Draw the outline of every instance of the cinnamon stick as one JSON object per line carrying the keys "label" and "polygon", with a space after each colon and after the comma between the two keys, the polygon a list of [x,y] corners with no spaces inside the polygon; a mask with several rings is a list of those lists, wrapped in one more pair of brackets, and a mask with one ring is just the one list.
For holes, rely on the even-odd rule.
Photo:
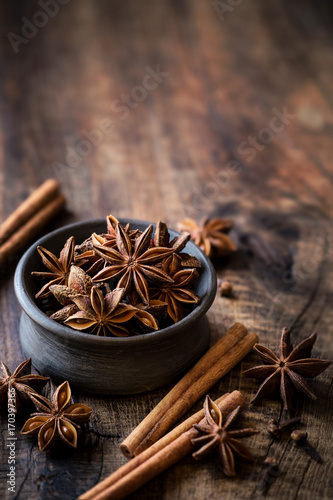
{"label": "cinnamon stick", "polygon": [[31,239],[53,218],[58,214],[65,204],[65,196],[59,195],[38,212],[0,247],[0,266],[12,255],[21,249]]}
{"label": "cinnamon stick", "polygon": [[[199,436],[199,432],[192,427],[156,453],[151,456],[128,473],[99,493],[94,496],[94,500],[121,500],[138,489],[146,483],[190,453],[196,448],[192,445],[191,440]],[[228,404],[229,408],[235,408],[239,405],[244,406],[244,398],[240,392],[234,391],[229,397],[232,401],[228,400]],[[221,401],[218,405],[220,409],[225,411],[226,398]],[[198,423],[202,425],[207,421],[203,417]],[[140,460],[140,455],[133,460]]]}
{"label": "cinnamon stick", "polygon": [[24,201],[18,207],[7,219],[0,224],[0,246],[19,229],[40,210],[48,204],[49,204],[52,199],[59,195],[59,183],[53,179],[49,179],[40,186]]}
{"label": "cinnamon stick", "polygon": [[[199,422],[204,416],[204,410],[202,409],[184,421],[142,453],[119,468],[113,473],[105,479],[83,494],[78,498],[81,500],[90,500],[114,484],[168,445],[175,440],[185,432],[189,430],[194,424]],[[239,405],[244,407],[245,401],[242,395],[239,391],[234,391],[231,394],[227,393],[222,396],[215,401],[222,411],[223,419]]]}
{"label": "cinnamon stick", "polygon": [[169,428],[173,426],[186,411],[217,382],[251,351],[254,344],[258,342],[258,337],[253,333],[249,333],[242,323],[235,323],[226,333],[194,366],[173,388],[121,444],[120,448],[122,453],[128,458],[138,455],[159,439]]}

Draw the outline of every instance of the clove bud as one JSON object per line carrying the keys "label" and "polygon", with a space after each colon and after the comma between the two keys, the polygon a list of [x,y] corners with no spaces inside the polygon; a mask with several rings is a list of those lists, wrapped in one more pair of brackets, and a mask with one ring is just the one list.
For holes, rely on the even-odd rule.
{"label": "clove bud", "polygon": [[308,455],[319,463],[322,463],[322,460],[319,454],[315,448],[308,442],[307,437],[307,432],[305,431],[300,430],[296,430],[291,433],[291,437],[294,441],[296,446],[304,450]]}
{"label": "clove bud", "polygon": [[279,469],[278,461],[275,457],[271,456],[272,457],[267,457],[264,462],[264,464],[265,468],[261,479],[260,485],[260,489],[264,495],[267,493],[271,484],[275,482],[276,479],[281,473]]}
{"label": "clove bud", "polygon": [[284,430],[288,427],[296,423],[300,422],[300,418],[298,416],[297,418],[293,418],[279,423],[276,419],[272,419],[267,429],[269,433],[270,434],[274,437],[278,439],[280,439]]}

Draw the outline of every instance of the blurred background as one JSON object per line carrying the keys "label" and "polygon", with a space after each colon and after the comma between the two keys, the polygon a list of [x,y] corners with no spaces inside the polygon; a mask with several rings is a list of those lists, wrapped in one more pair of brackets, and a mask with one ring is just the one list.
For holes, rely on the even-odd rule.
{"label": "blurred background", "polygon": [[[1,3],[1,164],[0,190],[3,215],[8,215],[30,191],[48,177],[58,178],[68,199],[67,223],[109,213],[153,220],[161,218],[174,225],[183,216],[201,217],[215,210],[234,211],[234,204],[247,205],[260,196],[261,209],[271,209],[278,192],[292,209],[296,197],[305,200],[311,190],[321,205],[323,195],[330,197],[330,187],[321,186],[321,194],[316,193],[316,185],[326,178],[332,127],[332,2],[256,0],[202,1],[177,0],[153,1],[30,0],[17,2],[5,1]],[[303,180],[306,171],[312,185]]]}

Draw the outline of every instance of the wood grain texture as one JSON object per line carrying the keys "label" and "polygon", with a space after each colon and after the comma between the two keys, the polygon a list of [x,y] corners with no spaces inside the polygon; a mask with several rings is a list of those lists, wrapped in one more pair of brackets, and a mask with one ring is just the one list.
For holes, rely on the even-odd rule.
{"label": "wood grain texture", "polygon": [[[60,177],[62,188],[68,199],[68,210],[48,230],[74,221],[106,215],[111,212],[120,217],[134,217],[149,220],[162,219],[173,227],[184,215],[199,218],[212,213],[234,219],[235,228],[231,235],[240,248],[238,254],[218,265],[218,276],[230,279],[235,289],[235,299],[217,298],[209,313],[212,344],[237,320],[259,335],[261,343],[276,349],[282,326],[292,326],[292,338],[297,344],[315,329],[320,333],[313,354],[332,359],[332,253],[332,185],[333,71],[331,19],[333,10],[330,2],[244,1],[224,12],[223,6],[238,3],[180,0],[128,2],[71,0],[15,52],[8,38],[8,32],[21,35],[25,17],[30,20],[41,8],[36,0],[17,2],[1,1],[0,88],[0,220],[4,220],[34,188],[50,177]],[[131,496],[136,499],[201,499],[223,497],[228,500],[260,498],[258,484],[264,457],[276,454],[283,474],[270,488],[267,498],[314,500],[332,498],[332,367],[312,383],[318,397],[317,403],[299,398],[297,410],[309,432],[309,439],[324,457],[322,466],[296,451],[288,438],[273,443],[265,430],[270,418],[278,416],[282,407],[278,401],[267,401],[246,411],[240,421],[263,432],[244,441],[257,457],[255,465],[245,465],[233,481],[223,478],[212,461],[198,463],[187,457]],[[6,419],[1,417],[0,497],[23,499],[73,499],[126,461],[117,446],[171,388],[141,396],[113,399],[92,397],[75,392],[74,399],[92,406],[96,412],[79,441],[78,451],[41,455],[34,439],[18,439],[16,448],[17,484],[15,496],[7,492]],[[23,358],[18,337],[20,310],[13,291],[13,276],[18,254],[0,272],[0,356],[13,369]],[[241,371],[252,366],[258,360],[252,354],[211,390],[211,398],[239,388],[249,400],[259,386],[255,381],[241,378]],[[98,129],[90,146],[81,142],[92,129]],[[168,75],[147,77],[157,66]],[[192,410],[200,409],[201,401]]]}

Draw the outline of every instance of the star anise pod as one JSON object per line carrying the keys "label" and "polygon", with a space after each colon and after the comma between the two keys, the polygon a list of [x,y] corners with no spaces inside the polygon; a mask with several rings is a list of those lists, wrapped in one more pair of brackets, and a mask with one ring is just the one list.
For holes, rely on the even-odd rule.
{"label": "star anise pod", "polygon": [[15,412],[16,412],[21,402],[32,394],[36,394],[36,391],[41,390],[49,379],[48,377],[44,377],[39,375],[30,374],[31,366],[31,357],[18,366],[12,374],[6,365],[2,361],[0,365],[2,375],[0,378],[0,398],[1,408],[5,406],[2,405],[9,399],[13,399],[12,394],[12,389],[15,389]]}
{"label": "star anise pod", "polygon": [[[112,246],[117,247],[117,226],[119,223],[118,219],[112,215],[106,216],[107,228],[107,233],[102,235],[108,243],[108,246]],[[133,244],[134,244],[136,239],[143,233],[137,229],[131,230],[128,222],[124,228],[125,232],[127,233]]]}
{"label": "star anise pod", "polygon": [[200,459],[210,454],[214,454],[219,468],[226,476],[230,477],[235,476],[235,457],[248,461],[253,461],[254,459],[252,455],[249,451],[237,438],[245,438],[259,432],[252,428],[246,428],[239,430],[234,430],[230,431],[229,428],[237,417],[242,408],[239,406],[228,415],[223,426],[221,410],[217,406],[207,395],[206,397],[204,407],[207,425],[194,424],[194,428],[202,434],[201,436],[192,440],[193,445],[201,448],[192,455],[195,459]]}
{"label": "star anise pod", "polygon": [[71,390],[68,382],[66,381],[56,389],[53,395],[52,402],[43,396],[37,395],[33,395],[31,398],[36,407],[39,412],[32,415],[23,426],[21,433],[27,435],[33,435],[38,433],[38,443],[40,451],[45,451],[51,448],[60,437],[61,442],[73,448],[77,447],[77,431],[79,425],[88,421],[92,412],[91,408],[83,404],[79,403],[68,405],[71,398]]}
{"label": "star anise pod", "polygon": [[50,290],[59,303],[64,307],[54,313],[49,317],[59,322],[64,322],[70,316],[77,312],[78,308],[72,300],[74,296],[80,296],[85,295],[90,296],[92,285],[91,277],[82,269],[78,266],[72,265],[70,271],[68,281],[68,286],[62,285],[54,285],[50,286]]}
{"label": "star anise pod", "polygon": [[164,272],[172,278],[172,282],[169,282],[150,288],[151,298],[159,300],[166,303],[168,307],[168,313],[175,323],[179,321],[184,317],[184,305],[199,303],[200,298],[187,286],[198,276],[196,269],[183,269],[181,263],[181,257],[176,254],[171,254],[165,261],[162,268]]}
{"label": "star anise pod", "polygon": [[69,274],[68,281],[68,288],[72,291],[76,291],[84,295],[89,295],[91,291],[92,285],[92,280],[88,273],[79,267],[72,264]]}
{"label": "star anise pod", "polygon": [[[84,265],[88,264],[89,266],[87,273],[94,275],[104,267],[105,261],[103,257],[96,253],[94,247],[91,236],[82,243],[82,244],[75,247],[75,253],[74,260],[77,265]],[[117,246],[116,227],[119,222],[114,216],[110,215],[106,217],[107,229],[107,234],[95,235],[101,245],[104,245],[115,249]],[[135,239],[141,234],[139,230],[130,230],[130,225],[129,223],[123,228],[130,238],[133,244],[135,243]]]}
{"label": "star anise pod", "polygon": [[258,402],[265,398],[273,395],[279,390],[280,396],[283,402],[284,409],[288,410],[292,409],[292,402],[294,394],[294,389],[311,398],[316,400],[316,397],[306,382],[304,377],[314,378],[324,371],[332,362],[310,357],[313,346],[317,338],[317,333],[313,334],[294,348],[290,340],[290,332],[288,328],[283,328],[281,336],[279,351],[279,357],[269,348],[256,343],[253,349],[258,353],[264,364],[245,371],[242,375],[261,381],[263,381],[257,393],[251,402]]}
{"label": "star anise pod", "polygon": [[91,278],[84,270],[77,266],[72,265],[70,271],[68,279],[68,285],[54,285],[50,286],[50,290],[56,299],[64,306],[73,303],[72,297],[82,295],[90,295],[91,290],[92,286],[92,282]]}
{"label": "star anise pod", "polygon": [[156,299],[152,299],[152,301],[151,299],[148,305],[147,305],[143,303],[136,304],[135,308],[136,307],[141,310],[143,310],[149,312],[152,316],[158,320],[162,320],[166,318],[167,316],[167,304],[164,302]]}
{"label": "star anise pod", "polygon": [[[51,311],[48,315],[51,319],[56,321],[60,323],[64,323],[67,319],[78,311],[78,307],[73,303],[69,303],[60,309],[56,311]],[[55,285],[50,288],[54,288],[60,286],[62,285]],[[54,291],[53,289],[53,293],[57,293]]]}
{"label": "star anise pod", "polygon": [[149,304],[142,303],[140,297],[134,289],[129,295],[129,303],[136,307],[137,311],[136,315],[132,318],[133,326],[133,330],[135,334],[140,334],[140,332],[137,332],[137,325],[142,333],[150,332],[159,328],[158,321],[165,319],[167,316],[167,304],[158,300],[150,300]]}
{"label": "star anise pod", "polygon": [[[133,321],[138,323],[141,330],[144,333],[158,330],[159,328],[158,324],[154,316],[149,312],[148,307],[143,304],[141,305],[137,306],[137,311],[134,317],[133,316]],[[138,334],[135,328],[133,332]]]}
{"label": "star anise pod", "polygon": [[74,255],[74,248],[75,244],[74,237],[70,237],[66,242],[65,245],[60,254],[59,259],[52,253],[43,247],[38,245],[37,249],[42,259],[43,263],[49,270],[48,272],[32,272],[32,275],[44,278],[51,280],[43,286],[40,291],[36,294],[36,298],[42,299],[51,295],[50,286],[57,284],[62,285],[67,285],[70,268]]}
{"label": "star anise pod", "polygon": [[151,224],[135,241],[134,247],[124,228],[118,223],[116,227],[117,239],[117,246],[118,250],[101,244],[94,233],[92,236],[95,251],[104,258],[110,265],[98,273],[93,278],[93,282],[100,282],[109,281],[113,278],[122,274],[122,276],[117,285],[117,288],[124,288],[126,294],[134,287],[144,303],[149,304],[148,280],[155,282],[171,282],[172,280],[169,276],[153,264],[160,262],[172,253],[172,249],[161,247],[149,248],[151,241],[153,227]]}
{"label": "star anise pod", "polygon": [[190,233],[192,241],[198,245],[209,257],[222,257],[227,256],[236,251],[236,247],[228,235],[233,226],[232,222],[218,218],[208,219],[204,220],[200,225],[193,219],[188,218],[183,220],[177,225],[180,232],[186,231]]}
{"label": "star anise pod", "polygon": [[154,245],[157,247],[166,247],[173,248],[175,252],[179,252],[184,249],[187,243],[190,239],[190,234],[184,232],[179,236],[170,241],[170,236],[167,225],[163,221],[158,221],[156,225],[154,237]]}
{"label": "star anise pod", "polygon": [[97,287],[93,286],[91,291],[90,298],[86,296],[73,296],[72,300],[77,306],[79,310],[65,321],[65,324],[77,330],[85,330],[91,328],[93,333],[106,336],[112,334],[118,337],[129,336],[129,330],[123,324],[129,321],[137,313],[137,309],[133,306],[120,302],[124,294],[124,289],[116,289],[104,296],[101,290]]}
{"label": "star anise pod", "polygon": [[158,221],[156,225],[155,231],[154,238],[153,242],[156,247],[165,247],[172,248],[175,253],[178,253],[181,258],[181,262],[183,267],[201,267],[201,262],[197,258],[182,251],[185,247],[187,243],[191,238],[190,233],[182,232],[178,237],[174,237],[171,241],[167,225],[163,221]]}
{"label": "star anise pod", "polygon": [[[105,260],[96,253],[93,247],[92,238],[90,237],[81,245],[76,247],[76,252],[74,256],[74,263],[78,266],[86,266],[87,270],[87,273],[93,275],[97,273],[105,264]],[[102,239],[101,243],[104,244],[106,240]],[[83,251],[84,247],[87,249]]]}

